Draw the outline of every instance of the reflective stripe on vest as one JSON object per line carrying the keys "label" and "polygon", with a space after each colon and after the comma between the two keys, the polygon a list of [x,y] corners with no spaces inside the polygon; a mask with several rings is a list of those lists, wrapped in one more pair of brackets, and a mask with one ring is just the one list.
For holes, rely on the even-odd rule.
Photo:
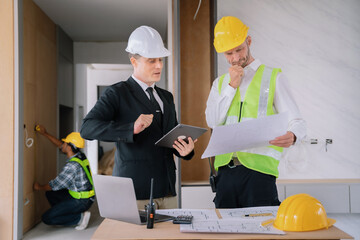
{"label": "reflective stripe on vest", "polygon": [[86,174],[88,179],[92,186],[92,190],[88,191],[82,191],[78,192],[70,190],[69,191],[70,194],[73,198],[78,199],[82,199],[89,198],[95,195],[93,181],[91,176],[91,172],[89,170],[89,163],[88,159],[81,160],[81,159],[74,157],[69,160],[70,161],[74,161],[80,164],[85,172]]}
{"label": "reflective stripe on vest", "polygon": [[[264,65],[260,65],[246,91],[243,103],[241,106],[241,98],[239,88],[236,89],[236,92],[228,111],[224,125],[238,123],[239,121],[245,121],[274,114],[273,104],[277,74],[282,70],[278,69],[273,69],[269,68]],[[280,147],[272,146],[248,149],[236,153],[239,160],[244,166],[250,169],[278,177],[278,167],[283,149]],[[228,164],[230,161],[234,153],[229,153],[216,156],[214,165],[216,170],[220,167]],[[220,96],[222,90],[229,84],[230,80],[229,74],[224,74],[219,79],[218,87]]]}

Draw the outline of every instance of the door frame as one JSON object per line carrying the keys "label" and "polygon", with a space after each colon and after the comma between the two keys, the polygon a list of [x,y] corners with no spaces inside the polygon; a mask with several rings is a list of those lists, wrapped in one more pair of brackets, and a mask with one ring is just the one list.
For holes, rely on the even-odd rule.
{"label": "door frame", "polygon": [[24,123],[24,95],[23,72],[23,1],[15,0],[13,3],[14,25],[14,101],[14,153],[13,198],[13,223],[12,233],[13,239],[22,239],[23,235],[23,203],[24,205],[23,196],[23,157],[24,153],[23,146],[23,139],[24,135],[22,130]]}
{"label": "door frame", "polygon": [[[116,83],[122,81],[126,81],[130,77],[133,72],[133,68],[131,64],[87,64],[87,77],[86,106],[86,114],[91,110],[96,103],[98,99],[98,86],[109,86]],[[86,144],[85,152],[89,161],[91,169],[93,174],[97,174],[98,170],[98,140],[87,141],[87,139]]]}

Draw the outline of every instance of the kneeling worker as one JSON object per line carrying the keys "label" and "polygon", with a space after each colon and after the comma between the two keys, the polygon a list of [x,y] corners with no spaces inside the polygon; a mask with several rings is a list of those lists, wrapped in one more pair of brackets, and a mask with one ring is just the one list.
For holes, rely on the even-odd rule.
{"label": "kneeling worker", "polygon": [[72,132],[64,139],[60,140],[49,134],[43,126],[39,125],[36,128],[37,132],[44,136],[61,150],[68,158],[67,162],[62,170],[57,177],[46,184],[42,185],[37,182],[34,183],[34,190],[46,190],[46,196],[51,206],[52,207],[42,215],[42,220],[45,224],[52,225],[58,225],[69,226],[76,225],[75,229],[82,230],[87,227],[91,214],[88,210],[94,202],[94,192],[93,183],[91,175],[89,163],[84,153],[79,150],[84,147],[84,140],[78,132]]}

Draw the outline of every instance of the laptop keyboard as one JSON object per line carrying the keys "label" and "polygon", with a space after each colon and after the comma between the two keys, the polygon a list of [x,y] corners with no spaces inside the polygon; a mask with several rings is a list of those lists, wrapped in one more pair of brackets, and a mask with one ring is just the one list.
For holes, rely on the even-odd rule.
{"label": "laptop keyboard", "polygon": [[139,211],[140,219],[142,223],[148,222],[147,221],[147,213],[144,211]]}

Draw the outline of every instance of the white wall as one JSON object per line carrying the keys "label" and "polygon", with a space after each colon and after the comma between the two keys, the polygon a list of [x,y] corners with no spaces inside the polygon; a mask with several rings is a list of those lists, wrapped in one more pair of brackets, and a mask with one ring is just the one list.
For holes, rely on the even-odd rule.
{"label": "white wall", "polygon": [[[296,182],[292,180],[278,180],[277,185],[279,200],[282,201],[290,196],[301,193],[307,193],[319,200],[325,208],[327,213],[360,213],[360,181],[350,180],[335,181],[325,180],[319,180],[315,181],[311,180],[296,180]],[[205,185],[201,186],[183,186],[181,190],[182,192],[182,208],[214,208],[213,200],[216,194],[211,191],[210,186]]]}
{"label": "white wall", "polygon": [[74,89],[75,94],[74,98],[75,114],[75,122],[74,126],[76,127],[76,131],[80,131],[80,129],[81,125],[79,124],[78,119],[85,117],[83,116],[79,116],[78,108],[79,106],[83,107],[83,114],[86,113],[86,98],[87,78],[87,64],[75,64],[74,71],[74,80],[75,78],[74,85]]}
{"label": "white wall", "polygon": [[86,100],[87,94],[87,83],[88,79],[87,72],[87,68],[89,64],[130,64],[129,60],[128,55],[125,51],[126,45],[128,43],[120,42],[104,42],[100,43],[96,42],[74,42],[74,53],[75,75],[75,105],[84,106],[84,115],[91,109],[87,109],[87,104]]}
{"label": "white wall", "polygon": [[[360,0],[299,0],[295,1],[277,0],[218,0],[218,20],[224,16],[236,16],[249,26],[249,33],[253,40],[251,48],[253,56],[271,67],[280,67],[289,80],[292,91],[308,127],[308,138],[315,138],[319,140],[319,144],[315,145],[306,144],[290,149],[287,159],[280,164],[280,179],[302,178],[306,179],[317,178],[360,178],[360,147],[358,139],[360,135],[360,110],[359,106],[360,98],[360,35]],[[227,71],[228,66],[223,55],[218,54],[218,71],[221,75]],[[333,139],[333,144],[328,146],[328,152],[324,151],[326,138]]]}

